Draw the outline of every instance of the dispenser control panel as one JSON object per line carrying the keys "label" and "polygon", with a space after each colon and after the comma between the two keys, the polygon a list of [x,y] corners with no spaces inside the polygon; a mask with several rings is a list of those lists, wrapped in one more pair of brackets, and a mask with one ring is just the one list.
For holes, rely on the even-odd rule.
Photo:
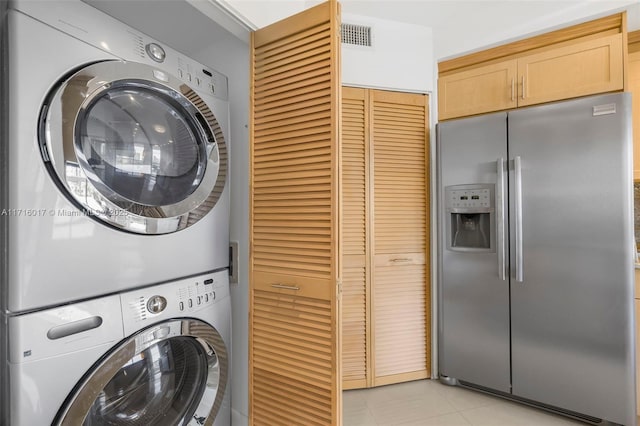
{"label": "dispenser control panel", "polygon": [[451,208],[491,208],[491,198],[490,189],[486,188],[481,189],[460,189],[447,191],[449,196],[448,205]]}

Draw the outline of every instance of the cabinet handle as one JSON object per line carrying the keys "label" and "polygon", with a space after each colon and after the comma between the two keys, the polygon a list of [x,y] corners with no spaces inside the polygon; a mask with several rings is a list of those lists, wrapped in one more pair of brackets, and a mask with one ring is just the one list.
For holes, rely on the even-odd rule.
{"label": "cabinet handle", "polygon": [[522,79],[522,99],[525,99],[525,77],[523,74]]}
{"label": "cabinet handle", "polygon": [[511,101],[514,101],[515,93],[515,80],[512,76],[511,83]]}
{"label": "cabinet handle", "polygon": [[410,262],[413,260],[410,258],[394,258],[389,261],[396,263],[394,262]]}
{"label": "cabinet handle", "polygon": [[279,284],[271,284],[271,287],[279,289],[293,290],[296,291],[300,290],[300,288],[296,286]]}

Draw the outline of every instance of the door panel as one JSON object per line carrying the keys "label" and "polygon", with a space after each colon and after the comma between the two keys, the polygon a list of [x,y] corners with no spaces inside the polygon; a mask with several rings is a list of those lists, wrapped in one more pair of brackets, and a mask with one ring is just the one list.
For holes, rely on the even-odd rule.
{"label": "door panel", "polygon": [[256,425],[341,425],[341,388],[339,283],[341,275],[339,260],[339,201],[340,151],[339,128],[340,119],[339,14],[337,1],[330,1],[252,33],[251,146],[250,257],[250,423]]}
{"label": "door panel", "polygon": [[[512,386],[515,395],[623,424],[635,424],[633,357],[633,295],[631,175],[631,128],[625,118],[630,112],[630,96],[606,95],[509,112],[509,157],[521,159],[522,219],[522,283],[512,278]],[[615,112],[594,116],[594,106],[615,104]],[[512,248],[519,242],[512,238]]]}
{"label": "door panel", "polygon": [[499,275],[497,249],[490,252],[453,251],[447,247],[447,238],[453,238],[443,231],[447,218],[444,206],[444,188],[451,185],[482,184],[495,184],[497,177],[497,158],[507,159],[507,116],[505,112],[479,117],[448,121],[438,125],[438,146],[440,187],[440,240],[441,266],[440,289],[439,366],[440,374],[505,392],[510,392],[509,281]]}
{"label": "door panel", "polygon": [[518,106],[524,106],[564,99],[568,99],[591,94],[619,90],[623,90],[623,49],[622,34],[615,34],[609,36],[573,44],[524,56],[518,59],[518,82],[520,86],[518,102]]}
{"label": "door panel", "polygon": [[342,160],[343,222],[343,310],[342,314],[343,334],[342,360],[343,364],[343,385],[345,389],[367,387],[369,380],[370,352],[367,348],[370,344],[369,316],[370,266],[368,243],[369,239],[369,186],[367,177],[369,172],[368,149],[369,128],[367,90],[358,88],[344,87],[342,93]]}
{"label": "door panel", "polygon": [[373,242],[372,313],[374,386],[430,377],[430,294],[429,253],[429,200],[428,108],[427,96],[421,95],[373,90],[369,92],[371,111],[371,146],[373,162],[371,176],[373,211]]}
{"label": "door panel", "polygon": [[79,70],[55,87],[45,101],[46,113],[40,117],[39,140],[48,170],[61,186],[70,201],[94,218],[124,231],[143,234],[164,234],[178,231],[197,222],[213,208],[220,198],[226,183],[227,161],[226,143],[220,124],[209,107],[198,94],[174,77],[168,76],[166,82],[159,85],[148,79],[154,68],[143,64],[110,60],[91,64]]}
{"label": "door panel", "polygon": [[438,100],[439,116],[441,120],[514,108],[517,106],[517,91],[516,84],[517,60],[509,60],[443,76],[438,79],[438,85],[439,95]]}
{"label": "door panel", "polygon": [[252,400],[252,420],[254,424],[300,424],[319,425],[324,423],[333,416],[332,390],[334,383],[331,369],[326,367],[335,355],[332,351],[333,329],[331,300],[325,300],[273,292],[254,289],[253,294],[252,374],[254,392]]}

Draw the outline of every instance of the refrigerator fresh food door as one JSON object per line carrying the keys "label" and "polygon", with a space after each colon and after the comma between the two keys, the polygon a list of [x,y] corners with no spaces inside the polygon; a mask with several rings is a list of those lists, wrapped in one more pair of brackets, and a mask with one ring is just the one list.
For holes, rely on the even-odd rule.
{"label": "refrigerator fresh food door", "polygon": [[635,402],[633,327],[633,238],[630,97],[627,93],[586,98],[510,112],[508,117],[510,195],[511,277],[512,393],[517,396],[617,423],[631,425],[636,423]]}
{"label": "refrigerator fresh food door", "polygon": [[439,366],[441,375],[505,392],[510,391],[509,312],[509,284],[507,271],[506,238],[507,145],[506,112],[445,122],[438,125],[439,225],[440,266],[439,271]]}

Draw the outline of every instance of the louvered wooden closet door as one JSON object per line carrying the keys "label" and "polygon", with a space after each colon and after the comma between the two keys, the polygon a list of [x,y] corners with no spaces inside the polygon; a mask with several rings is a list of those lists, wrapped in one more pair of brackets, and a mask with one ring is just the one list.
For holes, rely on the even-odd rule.
{"label": "louvered wooden closet door", "polygon": [[368,387],[367,375],[370,353],[369,348],[368,315],[369,311],[368,300],[370,266],[368,244],[369,238],[367,217],[369,208],[368,195],[368,147],[369,127],[367,97],[368,92],[364,89],[344,87],[342,94],[342,164],[343,218],[343,276],[342,345],[343,385],[344,389]]}
{"label": "louvered wooden closet door", "polygon": [[372,127],[374,218],[373,224],[375,237],[373,242],[374,262],[372,284],[374,367],[374,386],[429,377],[430,352],[429,241],[429,213],[428,194],[429,159],[427,126],[428,116],[427,97],[423,95],[377,91],[371,91]]}
{"label": "louvered wooden closet door", "polygon": [[250,422],[254,425],[341,425],[341,384],[339,300],[339,166],[340,75],[339,14],[337,1],[332,0],[255,32],[252,36],[251,140],[250,259]]}

